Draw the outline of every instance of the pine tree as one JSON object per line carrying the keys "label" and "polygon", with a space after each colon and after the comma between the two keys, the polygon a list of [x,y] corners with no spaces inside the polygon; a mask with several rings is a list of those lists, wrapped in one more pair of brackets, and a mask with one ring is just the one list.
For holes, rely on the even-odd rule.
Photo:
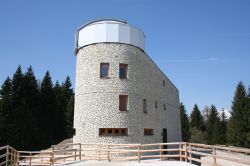
{"label": "pine tree", "polygon": [[218,113],[216,107],[213,105],[212,105],[209,112],[207,121],[206,126],[206,139],[208,144],[218,144],[220,141],[220,128],[219,130],[220,125],[220,121]]}
{"label": "pine tree", "polygon": [[248,135],[249,121],[249,115],[247,109],[247,96],[245,87],[242,82],[239,82],[236,89],[233,102],[232,103],[232,107],[231,116],[229,120],[228,128],[228,132],[227,134],[229,143],[236,146],[248,147],[250,146],[247,140]]}
{"label": "pine tree", "polygon": [[227,134],[226,136],[227,132],[227,118],[225,114],[224,109],[222,109],[222,112],[220,116],[220,134],[221,132],[220,136],[221,136],[219,143],[222,144],[227,144]]}
{"label": "pine tree", "polygon": [[56,81],[56,83],[53,89],[54,89],[55,99],[56,104],[55,113],[55,120],[56,136],[56,141],[58,142],[62,140],[65,136],[65,118],[64,116],[66,108],[67,103],[66,102],[66,95],[65,97],[63,89],[60,85],[58,81]]}
{"label": "pine tree", "polygon": [[62,86],[63,87],[67,102],[68,100],[69,102],[69,100],[73,94],[72,84],[69,76],[67,76]]}
{"label": "pine tree", "polygon": [[[13,110],[11,115],[11,119],[9,119],[9,123],[12,124],[13,124],[9,129],[11,132],[12,137],[10,139],[11,145],[17,148],[18,149],[22,149],[23,145],[24,147],[23,133],[25,132],[26,128],[24,119],[26,119],[27,118],[25,114],[25,107],[26,107],[24,99],[24,76],[22,72],[21,66],[19,65],[16,71],[13,76],[12,81],[12,95],[13,103],[12,101],[13,106]],[[14,138],[13,136],[14,134]]]}
{"label": "pine tree", "polygon": [[11,143],[10,140],[11,134],[8,130],[12,124],[10,123],[6,123],[9,122],[11,119],[11,115],[13,110],[12,103],[12,82],[10,78],[8,76],[7,79],[6,79],[1,87],[0,94],[1,101],[0,110],[0,146],[3,146]]}
{"label": "pine tree", "polygon": [[24,110],[24,117],[23,122],[24,124],[23,137],[19,139],[21,139],[24,141],[23,146],[26,150],[30,150],[37,149],[40,145],[39,132],[38,128],[38,124],[37,122],[39,118],[38,116],[38,112],[40,100],[40,96],[38,88],[38,84],[31,66],[30,66],[24,76],[24,82],[23,86],[24,92],[23,100]]}
{"label": "pine tree", "polygon": [[247,118],[248,116],[247,121],[247,136],[246,147],[250,147],[250,87],[249,85],[247,96],[247,107],[246,105],[247,111]]}
{"label": "pine tree", "polygon": [[66,118],[66,138],[72,138],[74,133],[73,132],[73,126],[74,110],[74,95],[72,95],[68,102],[66,109],[65,120]]}
{"label": "pine tree", "polygon": [[62,88],[63,86],[64,95],[66,98],[66,108],[64,113],[65,121],[65,129],[66,133],[65,137],[68,138],[72,137],[73,135],[72,131],[73,129],[73,123],[74,107],[74,93],[72,88],[72,84],[68,75],[63,83]]}
{"label": "pine tree", "polygon": [[192,127],[196,127],[198,129],[203,131],[204,129],[204,123],[203,118],[199,109],[197,105],[195,104],[192,113],[191,111],[190,120],[190,126]]}
{"label": "pine tree", "polygon": [[186,112],[185,107],[182,102],[180,105],[180,115],[181,125],[182,137],[182,141],[188,142],[190,138],[189,122],[188,116]]}
{"label": "pine tree", "polygon": [[54,123],[55,115],[55,105],[56,105],[54,92],[53,90],[53,86],[50,74],[49,75],[49,71],[47,71],[42,81],[41,86],[41,106],[39,111],[39,115],[40,119],[39,124],[41,135],[42,144],[44,148],[56,143],[55,134],[56,136],[55,129],[55,121]]}

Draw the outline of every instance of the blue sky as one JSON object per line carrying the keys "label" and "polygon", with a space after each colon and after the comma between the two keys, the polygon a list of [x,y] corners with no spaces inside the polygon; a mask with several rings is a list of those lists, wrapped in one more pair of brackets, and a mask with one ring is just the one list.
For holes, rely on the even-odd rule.
{"label": "blue sky", "polygon": [[179,89],[180,99],[186,106],[189,113],[194,104],[198,104],[201,110],[207,105],[215,104],[219,110],[221,108],[230,109],[236,85],[241,80],[246,86],[250,85],[250,78],[249,74],[250,68],[250,0],[104,0],[39,0],[15,0],[0,0],[0,83],[1,85],[7,76],[12,76],[19,63],[25,71],[30,64],[33,68],[38,79],[42,79],[46,71],[49,70],[54,80],[63,81],[68,74],[74,83],[75,75],[75,57],[73,53],[74,43],[74,35],[77,28],[83,24],[93,19],[107,17],[111,17],[125,19],[131,24],[143,30],[146,36],[146,45],[145,50],[163,71]]}

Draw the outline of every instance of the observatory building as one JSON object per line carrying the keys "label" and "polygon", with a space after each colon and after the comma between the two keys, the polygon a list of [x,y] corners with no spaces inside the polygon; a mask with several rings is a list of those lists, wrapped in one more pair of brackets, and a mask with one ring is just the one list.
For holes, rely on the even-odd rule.
{"label": "observatory building", "polygon": [[101,19],[83,25],[76,33],[76,42],[75,51],[77,60],[76,67],[75,104],[74,121],[75,134],[73,140],[76,143],[152,143],[181,141],[181,132],[179,110],[179,99],[178,90],[146,53],[144,43],[145,37],[142,31],[130,25],[125,21],[113,19]]}

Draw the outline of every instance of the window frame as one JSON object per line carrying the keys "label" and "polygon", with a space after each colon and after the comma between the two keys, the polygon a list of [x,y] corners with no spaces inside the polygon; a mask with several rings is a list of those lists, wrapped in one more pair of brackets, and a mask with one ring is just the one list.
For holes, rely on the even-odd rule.
{"label": "window frame", "polygon": [[154,134],[154,129],[150,128],[144,128],[144,136],[153,136]]}
{"label": "window frame", "polygon": [[[100,78],[103,79],[109,79],[110,78],[109,75],[109,63],[100,63]],[[108,66],[107,73],[107,77],[104,77],[103,75],[103,71],[102,73],[103,69],[102,71],[104,65],[107,65]]]}
{"label": "window frame", "polygon": [[[119,78],[122,79],[128,79],[128,64],[123,63],[119,63]],[[123,77],[125,78],[121,77],[120,72],[121,67],[124,67],[125,69],[125,77]]]}
{"label": "window frame", "polygon": [[99,128],[99,136],[128,136],[128,128]]}
{"label": "window frame", "polygon": [[[124,94],[120,94],[119,97],[119,111],[125,112],[123,111],[128,111],[128,95]],[[125,97],[125,101],[124,104],[125,102],[125,107],[124,108],[126,109],[120,109],[122,108],[121,103],[121,98],[122,98]]]}

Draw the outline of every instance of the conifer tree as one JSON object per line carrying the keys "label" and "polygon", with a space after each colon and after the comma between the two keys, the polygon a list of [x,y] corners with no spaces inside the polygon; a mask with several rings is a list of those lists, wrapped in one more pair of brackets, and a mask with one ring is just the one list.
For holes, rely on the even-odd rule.
{"label": "conifer tree", "polygon": [[11,134],[8,130],[13,124],[6,122],[10,122],[11,118],[12,110],[13,112],[12,101],[12,94],[11,96],[12,90],[12,82],[10,78],[8,76],[7,79],[6,79],[1,87],[0,94],[1,101],[0,110],[0,146],[3,146],[7,144],[11,144],[10,140]]}
{"label": "conifer tree", "polygon": [[249,86],[247,94],[247,99],[246,103],[247,115],[248,119],[247,117],[247,134],[246,147],[250,147],[250,86]]}
{"label": "conifer tree", "polygon": [[74,110],[74,95],[72,95],[68,102],[66,109],[66,115],[65,113],[66,119],[65,117],[66,121],[66,138],[72,138],[73,136],[73,126]]}
{"label": "conifer tree", "polygon": [[48,147],[52,144],[54,144],[56,143],[55,136],[56,138],[55,127],[55,121],[54,123],[55,115],[55,97],[53,89],[53,86],[51,78],[49,71],[47,71],[42,81],[41,86],[41,106],[39,112],[40,116],[39,123],[41,135],[41,138],[43,147]]}
{"label": "conifer tree", "polygon": [[239,83],[237,86],[232,104],[232,107],[231,116],[229,120],[228,127],[228,131],[227,136],[228,134],[228,139],[229,143],[236,146],[249,147],[250,147],[249,143],[247,139],[248,135],[249,122],[249,118],[247,108],[247,95],[245,87],[243,83],[241,82],[239,82]]}
{"label": "conifer tree", "polygon": [[66,98],[66,108],[64,113],[65,121],[65,129],[66,133],[65,137],[69,138],[73,136],[72,134],[73,124],[73,119],[74,103],[74,93],[72,88],[72,84],[69,76],[68,75],[63,83],[62,87],[63,87],[64,94]]}
{"label": "conifer tree", "polygon": [[67,102],[68,100],[69,102],[69,100],[73,94],[72,84],[69,76],[68,75],[63,83],[62,87],[63,87]]}
{"label": "conifer tree", "polygon": [[66,102],[66,96],[64,95],[64,91],[62,87],[57,80],[56,83],[53,89],[54,89],[55,99],[56,104],[55,113],[55,122],[56,136],[56,141],[58,142],[62,140],[65,136],[65,118],[64,116],[66,108],[67,103]]}
{"label": "conifer tree", "polygon": [[38,125],[38,123],[37,122],[39,118],[38,116],[38,112],[40,100],[40,95],[39,93],[37,81],[34,74],[32,67],[30,66],[24,76],[24,85],[23,83],[24,89],[23,103],[24,107],[24,115],[23,124],[25,129],[22,134],[23,134],[22,140],[24,141],[23,146],[26,150],[32,150],[37,148],[40,144]]}
{"label": "conifer tree", "polygon": [[185,107],[182,102],[180,105],[180,115],[181,125],[182,137],[182,141],[188,142],[190,138],[189,122],[188,116],[186,112]]}
{"label": "conifer tree", "polygon": [[220,121],[218,113],[216,107],[213,105],[212,105],[209,112],[207,121],[206,126],[206,139],[208,144],[218,144],[220,141],[220,137],[221,139],[220,134],[221,134],[220,131]]}
{"label": "conifer tree", "polygon": [[220,116],[220,134],[221,132],[220,136],[221,136],[219,143],[222,144],[227,144],[227,134],[226,136],[227,132],[227,117],[226,117],[224,109],[222,109],[222,112]]}
{"label": "conifer tree", "polygon": [[8,123],[13,124],[9,129],[11,133],[12,137],[9,138],[12,146],[14,146],[18,149],[22,149],[22,148],[24,145],[24,140],[19,138],[23,138],[23,133],[25,132],[26,128],[24,120],[26,118],[25,115],[25,103],[23,99],[24,99],[24,76],[22,72],[21,66],[19,65],[16,71],[13,76],[12,81],[12,99],[13,111],[11,111],[11,117],[8,122]]}
{"label": "conifer tree", "polygon": [[203,118],[199,109],[197,105],[195,104],[192,113],[191,111],[190,120],[190,126],[192,127],[196,127],[198,129],[203,131],[204,129],[204,123]]}

